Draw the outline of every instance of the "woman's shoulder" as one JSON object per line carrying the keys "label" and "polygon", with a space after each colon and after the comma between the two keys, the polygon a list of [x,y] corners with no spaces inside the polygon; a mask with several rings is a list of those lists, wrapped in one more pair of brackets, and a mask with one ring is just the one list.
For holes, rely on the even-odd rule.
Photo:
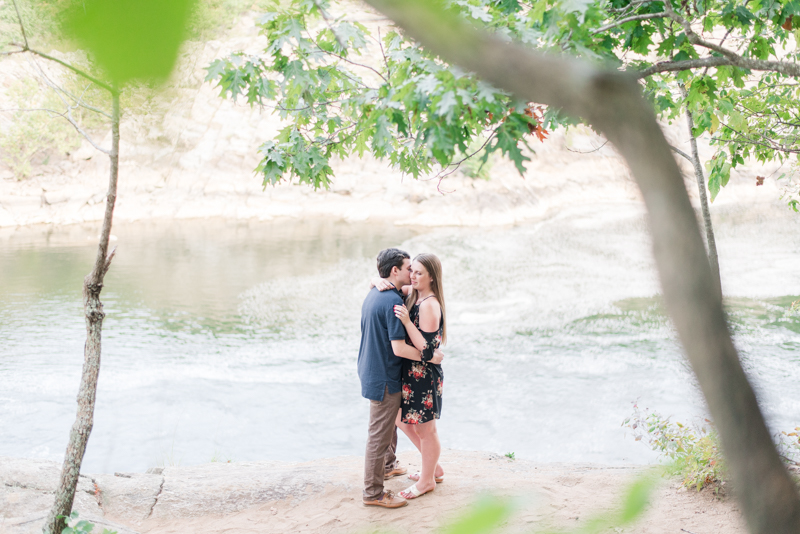
{"label": "woman's shoulder", "polygon": [[430,297],[425,299],[418,304],[420,311],[432,312],[436,312],[440,311],[441,307],[438,301],[434,295]]}

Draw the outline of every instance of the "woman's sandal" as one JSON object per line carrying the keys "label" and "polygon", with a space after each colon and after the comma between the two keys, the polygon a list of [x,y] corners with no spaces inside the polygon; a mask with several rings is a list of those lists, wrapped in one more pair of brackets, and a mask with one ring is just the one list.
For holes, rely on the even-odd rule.
{"label": "woman's sandal", "polygon": [[417,489],[416,484],[414,484],[407,489],[400,492],[399,493],[400,496],[407,500],[412,500],[422,496],[428,493],[433,493],[435,486],[429,490],[425,492],[421,492]]}
{"label": "woman's sandal", "polygon": [[[420,473],[421,472],[417,472],[415,473],[407,475],[409,479],[415,481],[415,482],[419,481]],[[440,477],[435,477],[434,479],[437,484],[442,483],[444,479],[444,475]]]}

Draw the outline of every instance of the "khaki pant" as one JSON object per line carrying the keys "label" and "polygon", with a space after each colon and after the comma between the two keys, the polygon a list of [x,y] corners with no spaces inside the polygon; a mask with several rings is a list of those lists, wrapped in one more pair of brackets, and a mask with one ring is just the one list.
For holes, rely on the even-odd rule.
{"label": "khaki pant", "polygon": [[370,416],[365,458],[365,471],[363,497],[366,501],[380,498],[384,490],[384,474],[392,469],[396,461],[397,432],[395,421],[401,404],[402,392],[390,394],[386,387],[383,401],[370,401]]}

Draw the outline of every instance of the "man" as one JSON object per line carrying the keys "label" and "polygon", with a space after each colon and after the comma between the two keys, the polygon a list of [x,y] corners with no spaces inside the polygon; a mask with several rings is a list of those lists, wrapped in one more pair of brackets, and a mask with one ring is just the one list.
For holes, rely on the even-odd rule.
{"label": "man", "polygon": [[[394,314],[394,306],[403,304],[402,286],[410,284],[410,257],[407,252],[391,247],[380,252],[377,258],[378,275],[394,285],[394,289],[380,291],[376,288],[371,289],[362,306],[361,330],[362,334],[358,360],[358,372],[362,388],[362,396],[370,400],[370,417],[365,459],[365,480],[362,498],[364,504],[397,509],[408,504],[405,499],[395,496],[392,491],[384,491],[384,480],[393,476],[405,474],[407,469],[398,464],[395,456],[397,437],[395,422],[401,403],[401,357],[419,359],[420,354],[417,349],[405,343],[405,330],[401,322]],[[433,363],[440,363],[443,354],[436,353]]]}

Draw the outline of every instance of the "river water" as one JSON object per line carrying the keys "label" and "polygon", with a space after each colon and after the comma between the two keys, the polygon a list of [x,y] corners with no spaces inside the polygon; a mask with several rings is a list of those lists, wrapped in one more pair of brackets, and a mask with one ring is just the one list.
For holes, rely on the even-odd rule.
{"label": "river water", "polygon": [[[103,292],[106,313],[102,363],[94,428],[83,466],[85,472],[143,471],[149,467],[222,461],[269,460],[301,461],[334,456],[363,454],[368,404],[361,396],[355,366],[359,340],[359,313],[378,249],[398,245],[413,253],[433,251],[443,259],[450,343],[446,346],[444,410],[439,426],[444,447],[508,453],[530,460],[613,464],[648,463],[657,457],[620,426],[635,402],[686,423],[705,418],[705,407],[660,302],[645,222],[639,207],[631,203],[567,208],[546,219],[510,228],[412,228],[373,222],[351,224],[322,221],[239,222],[211,220],[117,224],[114,230],[118,251]],[[3,230],[0,237],[0,455],[61,459],[75,412],[85,333],[80,290],[95,253],[97,225]],[[775,207],[758,211],[731,208],[716,217],[724,289],[735,341],[773,431],[793,429],[800,422],[800,314],[788,310],[800,296],[800,218]],[[400,449],[411,448],[403,437]]]}

